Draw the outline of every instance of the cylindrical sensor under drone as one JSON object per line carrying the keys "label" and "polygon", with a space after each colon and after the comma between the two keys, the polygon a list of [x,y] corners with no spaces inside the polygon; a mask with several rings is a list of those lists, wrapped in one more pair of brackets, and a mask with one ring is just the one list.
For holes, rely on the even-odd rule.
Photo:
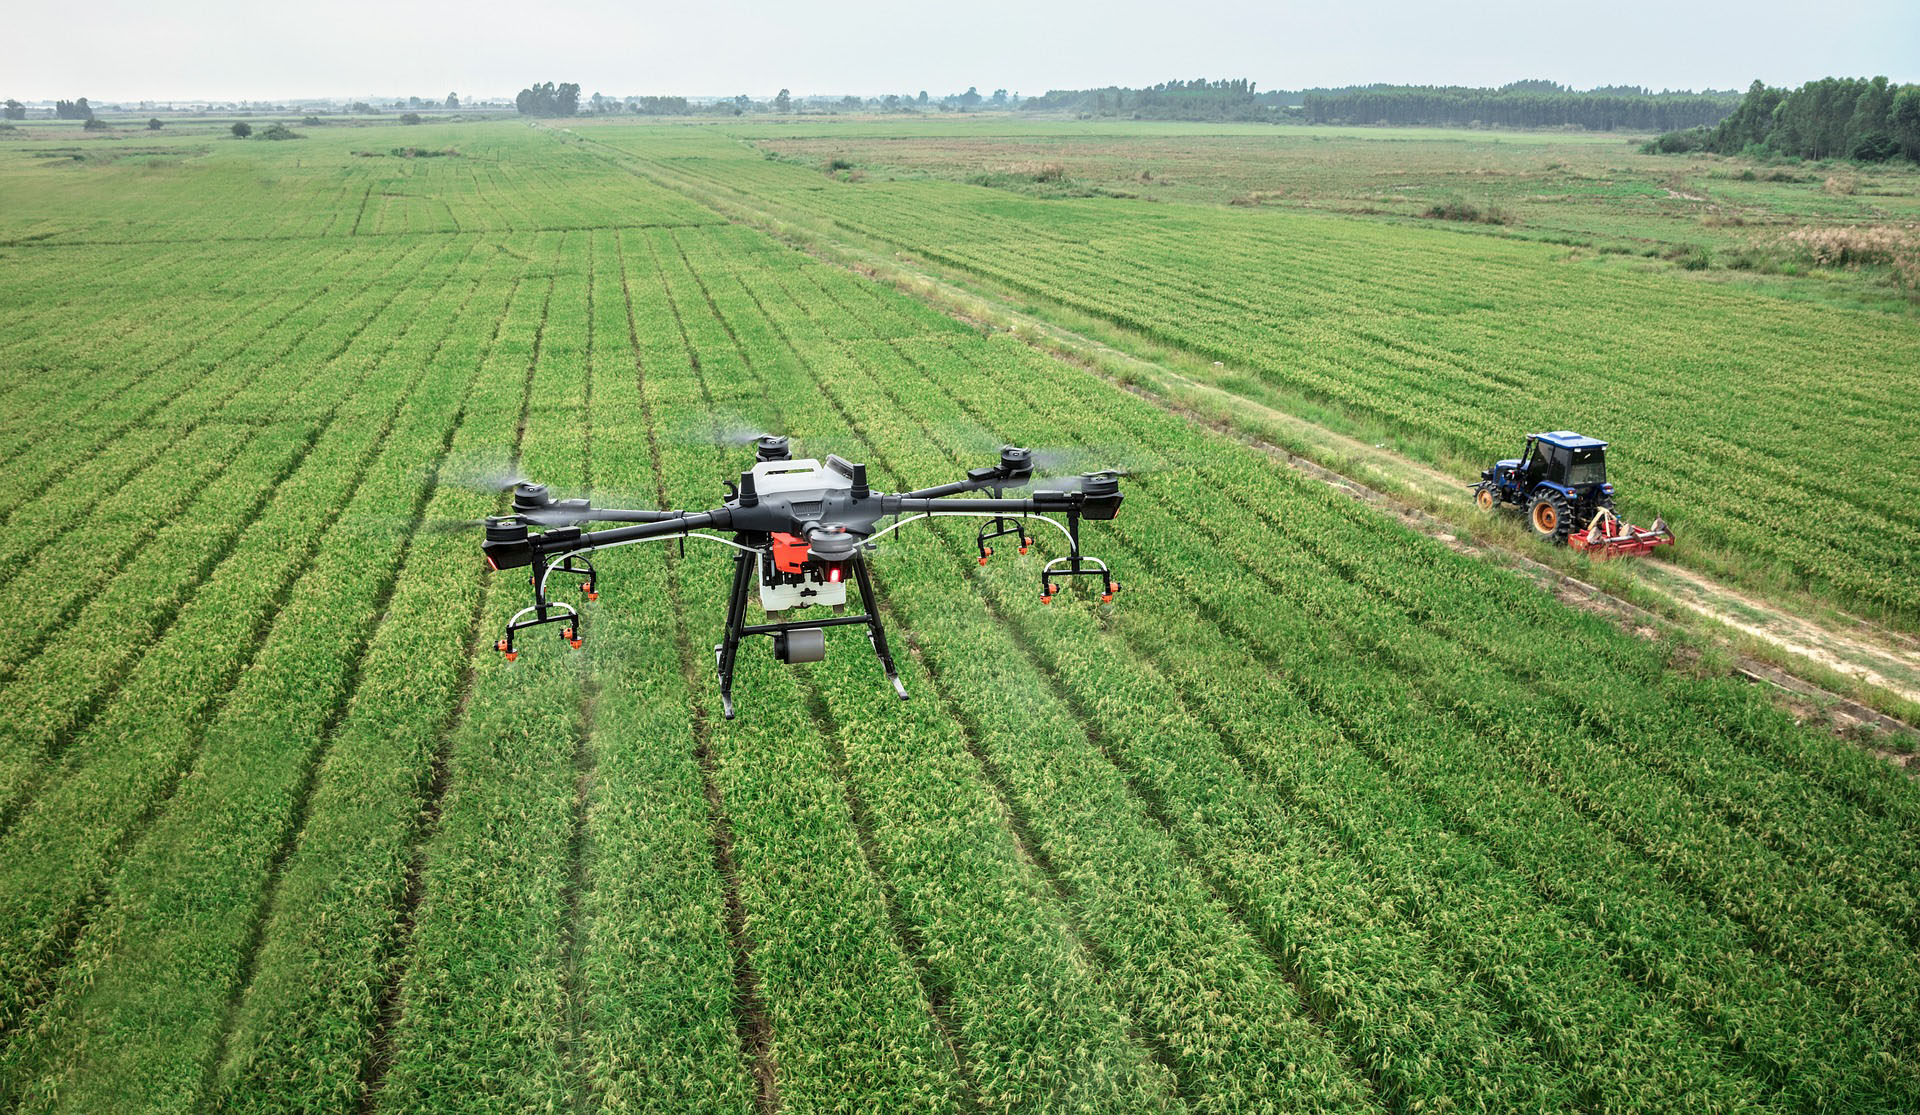
{"label": "cylindrical sensor under drone", "polygon": [[819,628],[806,628],[779,633],[775,637],[775,655],[779,660],[790,663],[816,662],[823,661],[825,654],[825,632]]}

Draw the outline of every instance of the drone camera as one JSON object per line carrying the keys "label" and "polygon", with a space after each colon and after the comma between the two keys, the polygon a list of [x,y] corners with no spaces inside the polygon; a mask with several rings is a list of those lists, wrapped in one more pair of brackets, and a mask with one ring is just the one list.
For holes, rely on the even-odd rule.
{"label": "drone camera", "polygon": [[819,628],[797,628],[773,634],[774,653],[777,660],[788,664],[797,663],[818,662],[825,659],[825,642],[824,631]]}
{"label": "drone camera", "polygon": [[485,524],[486,535],[482,545],[483,553],[491,566],[496,570],[527,566],[533,562],[533,552],[528,529],[523,521],[510,517],[489,517]]}

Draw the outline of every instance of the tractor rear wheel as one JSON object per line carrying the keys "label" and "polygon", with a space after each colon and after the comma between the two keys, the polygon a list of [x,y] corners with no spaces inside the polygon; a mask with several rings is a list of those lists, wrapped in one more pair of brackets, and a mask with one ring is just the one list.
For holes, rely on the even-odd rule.
{"label": "tractor rear wheel", "polygon": [[1484,513],[1490,513],[1495,509],[1496,499],[1491,485],[1482,485],[1476,490],[1475,499],[1476,506]]}
{"label": "tractor rear wheel", "polygon": [[1535,494],[1528,505],[1529,522],[1536,534],[1558,543],[1565,543],[1571,526],[1570,510],[1564,497],[1555,491],[1547,490]]}

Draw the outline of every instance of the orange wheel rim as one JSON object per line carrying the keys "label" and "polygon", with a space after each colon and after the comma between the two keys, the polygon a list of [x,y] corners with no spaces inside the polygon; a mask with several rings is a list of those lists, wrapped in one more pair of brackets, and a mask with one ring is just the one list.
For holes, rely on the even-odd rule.
{"label": "orange wheel rim", "polygon": [[1557,526],[1557,512],[1550,503],[1543,502],[1535,506],[1534,513],[1534,522],[1537,530],[1543,533],[1552,533]]}
{"label": "orange wheel rim", "polygon": [[1483,490],[1477,495],[1477,503],[1482,510],[1491,510],[1494,502],[1491,492]]}

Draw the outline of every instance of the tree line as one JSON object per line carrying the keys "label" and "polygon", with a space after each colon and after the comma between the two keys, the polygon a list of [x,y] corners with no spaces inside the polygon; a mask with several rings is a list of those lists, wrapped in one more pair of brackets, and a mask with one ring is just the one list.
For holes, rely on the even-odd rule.
{"label": "tree line", "polygon": [[1770,87],[1756,79],[1734,111],[1715,125],[1668,132],[1646,146],[1652,152],[1677,153],[1698,150],[1758,157],[1781,156],[1808,159],[1846,158],[1877,163],[1898,157],[1920,162],[1920,85],[1897,85],[1883,76],[1870,79],[1829,77],[1791,89]]}
{"label": "tree line", "polygon": [[1424,126],[1576,127],[1589,130],[1663,131],[1716,124],[1735,110],[1741,99],[1737,93],[1670,91],[1655,93],[1634,87],[1607,87],[1582,92],[1546,81],[1519,81],[1497,88],[1383,85],[1304,91],[1299,116],[1308,123]]}
{"label": "tree line", "polygon": [[1286,96],[1281,92],[1260,93],[1249,79],[1175,80],[1139,89],[1116,86],[1082,90],[1051,90],[1041,96],[1027,99],[1020,106],[1023,111],[1083,113],[1100,116],[1127,116],[1145,119],[1195,120],[1273,120],[1284,112]]}

